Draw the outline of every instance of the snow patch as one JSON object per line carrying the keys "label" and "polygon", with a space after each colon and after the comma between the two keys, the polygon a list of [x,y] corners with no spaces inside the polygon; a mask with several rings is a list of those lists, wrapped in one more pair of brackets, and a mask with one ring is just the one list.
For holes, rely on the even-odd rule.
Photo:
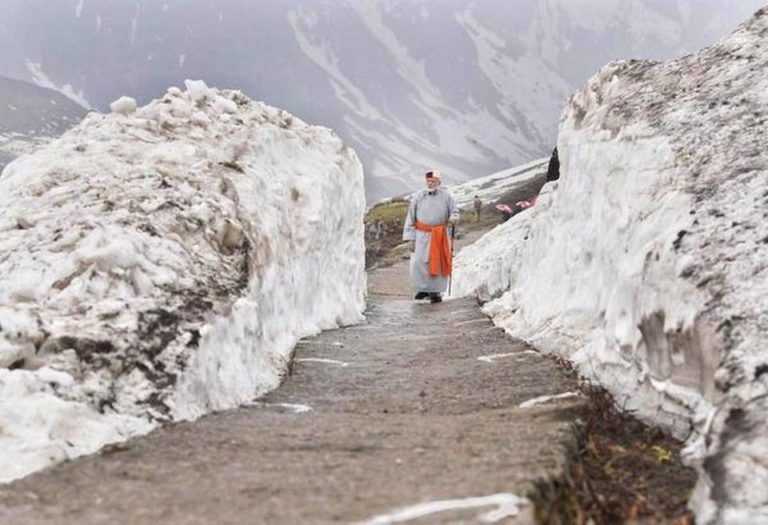
{"label": "snow patch", "polygon": [[520,357],[528,355],[540,355],[538,351],[530,350],[517,352],[505,353],[493,354],[482,356],[477,357],[477,360],[487,363],[493,363],[498,360],[507,358],[512,357]]}
{"label": "snow patch", "polygon": [[396,510],[388,514],[380,515],[360,523],[360,525],[385,525],[410,521],[445,512],[459,510],[480,508],[493,506],[498,508],[478,515],[475,519],[481,523],[496,523],[519,514],[521,508],[531,504],[527,499],[508,493],[502,493],[488,496],[436,501],[423,503]]}
{"label": "snow patch", "polygon": [[532,408],[539,405],[550,403],[558,400],[576,398],[581,396],[578,392],[568,392],[555,395],[540,396],[526,401],[517,406],[522,409],[527,409]]}
{"label": "snow patch", "polygon": [[486,204],[496,201],[506,193],[525,185],[538,178],[542,178],[546,174],[549,158],[542,158],[520,166],[499,171],[483,177],[476,178],[462,184],[453,186],[446,186],[446,190],[452,195],[457,205],[461,208],[471,208],[476,195]]}
{"label": "snow patch", "polygon": [[254,402],[247,403],[243,406],[259,408],[276,408],[280,410],[285,410],[294,414],[303,414],[311,412],[312,408],[308,405],[291,403],[280,403],[260,402],[256,401]]}
{"label": "snow patch", "polygon": [[43,71],[40,63],[31,62],[28,58],[26,61],[27,67],[32,77],[32,82],[39,86],[57,91],[66,97],[88,110],[92,109],[91,105],[85,97],[82,91],[76,91],[71,84],[65,84],[61,86],[56,86]]}

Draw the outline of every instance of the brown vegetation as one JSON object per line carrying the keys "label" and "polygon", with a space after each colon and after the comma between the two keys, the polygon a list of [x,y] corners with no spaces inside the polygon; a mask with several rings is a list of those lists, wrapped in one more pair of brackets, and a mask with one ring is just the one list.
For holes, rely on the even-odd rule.
{"label": "brown vegetation", "polygon": [[571,459],[568,471],[562,479],[540,483],[537,492],[530,497],[535,501],[537,523],[548,525],[592,524],[599,525],[631,523],[689,525],[693,523],[692,515],[686,506],[696,479],[695,471],[681,464],[680,455],[681,443],[665,434],[657,428],[647,426],[616,405],[612,397],[603,388],[583,388],[590,401],[585,409],[584,422],[576,428],[578,447]]}

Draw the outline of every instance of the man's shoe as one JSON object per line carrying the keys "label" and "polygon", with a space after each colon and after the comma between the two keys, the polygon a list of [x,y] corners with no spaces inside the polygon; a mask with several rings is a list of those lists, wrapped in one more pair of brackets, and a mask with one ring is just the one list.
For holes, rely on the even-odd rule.
{"label": "man's shoe", "polygon": [[428,298],[431,295],[427,292],[417,292],[414,297],[415,300],[419,300]]}
{"label": "man's shoe", "polygon": [[432,293],[430,296],[430,302],[433,304],[442,302],[442,297],[440,293]]}

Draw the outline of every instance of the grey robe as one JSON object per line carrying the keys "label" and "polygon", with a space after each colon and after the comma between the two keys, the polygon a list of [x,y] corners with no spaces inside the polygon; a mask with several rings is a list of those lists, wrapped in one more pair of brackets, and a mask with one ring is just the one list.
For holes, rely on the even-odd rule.
{"label": "grey robe", "polygon": [[450,219],[458,221],[460,213],[452,197],[445,191],[439,188],[433,192],[426,189],[415,194],[411,201],[404,225],[403,240],[415,240],[415,250],[411,255],[410,264],[411,282],[414,292],[445,292],[448,281],[447,277],[440,275],[432,277],[429,272],[429,249],[431,237],[431,233],[416,230],[415,226],[416,220],[432,225],[444,224]]}

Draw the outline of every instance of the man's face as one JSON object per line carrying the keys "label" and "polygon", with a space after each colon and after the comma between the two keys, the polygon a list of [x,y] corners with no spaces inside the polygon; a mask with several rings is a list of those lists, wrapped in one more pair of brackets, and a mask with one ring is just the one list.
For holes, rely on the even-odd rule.
{"label": "man's face", "polygon": [[429,190],[434,190],[438,188],[440,186],[441,182],[439,178],[433,177],[429,177],[431,178],[426,178],[426,185]]}

